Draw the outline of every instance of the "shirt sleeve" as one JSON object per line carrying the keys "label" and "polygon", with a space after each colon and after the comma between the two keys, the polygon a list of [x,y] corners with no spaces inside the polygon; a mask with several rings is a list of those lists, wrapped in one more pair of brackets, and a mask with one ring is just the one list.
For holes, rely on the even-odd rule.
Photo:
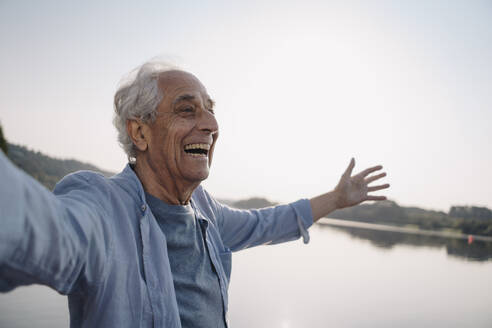
{"label": "shirt sleeve", "polygon": [[297,239],[302,236],[305,244],[309,242],[309,235],[307,230],[313,223],[312,210],[308,199],[302,199],[292,203],[259,209],[247,210],[235,209],[220,203],[214,200],[218,213],[218,225],[224,245],[234,251],[265,244],[275,244],[289,241]]}
{"label": "shirt sleeve", "polygon": [[78,174],[73,174],[63,179],[55,188],[56,196],[29,176],[17,168],[0,152],[0,227],[0,292],[6,292],[19,286],[36,283],[50,286],[62,294],[68,294],[82,287],[98,283],[104,276],[105,266],[111,246],[109,226],[104,221],[105,213],[100,205],[101,193],[93,188],[88,177]]}

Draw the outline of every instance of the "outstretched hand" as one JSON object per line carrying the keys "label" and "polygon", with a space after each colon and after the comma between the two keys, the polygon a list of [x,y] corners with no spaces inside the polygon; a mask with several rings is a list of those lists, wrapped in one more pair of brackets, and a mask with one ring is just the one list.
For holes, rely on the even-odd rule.
{"label": "outstretched hand", "polygon": [[369,186],[369,184],[386,176],[385,172],[370,176],[371,173],[381,170],[382,166],[378,165],[364,170],[356,175],[352,176],[352,172],[355,166],[355,160],[352,158],[349,165],[344,173],[335,189],[336,199],[336,208],[343,208],[356,205],[367,200],[376,200],[374,201],[386,200],[386,196],[376,196],[370,195],[367,193],[389,188],[390,184],[385,184],[373,186]]}

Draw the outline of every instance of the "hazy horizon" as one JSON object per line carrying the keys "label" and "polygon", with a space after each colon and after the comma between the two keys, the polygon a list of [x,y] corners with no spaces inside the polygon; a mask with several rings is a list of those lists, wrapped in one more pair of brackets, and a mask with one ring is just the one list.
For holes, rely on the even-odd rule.
{"label": "hazy horizon", "polygon": [[241,199],[258,196],[282,203],[332,190],[352,156],[357,160],[355,171],[377,164],[384,165],[391,188],[383,194],[403,205],[448,211],[450,205],[470,205],[492,207],[490,184],[492,180],[492,153],[490,149],[492,112],[492,4],[487,1],[415,1],[404,3],[389,1],[310,1],[300,3],[288,1],[233,3],[224,1],[164,3],[158,0],[138,3],[110,2],[0,1],[0,70],[0,119],[7,141],[28,146],[54,157],[71,158],[91,163],[103,169],[118,172],[126,163],[125,155],[118,145],[112,121],[112,98],[120,79],[133,68],[156,55],[164,55],[199,77],[217,103],[216,113],[220,130],[210,177],[204,184],[215,197]]}
{"label": "hazy horizon", "polygon": [[[223,197],[217,198],[220,200],[227,202],[227,203],[232,202],[250,199],[253,198],[261,198],[265,199],[270,202],[275,203],[283,203],[275,199],[271,199],[265,196],[260,194],[256,194],[245,198]],[[21,145],[11,141],[7,140],[8,143],[26,147],[29,150],[35,152],[39,152],[42,154],[58,160],[73,160],[78,161],[85,164],[95,165],[89,161],[73,158],[68,158],[53,156],[51,156],[38,149],[33,149],[27,145]],[[424,207],[417,204],[403,204],[396,199],[388,198],[388,201],[392,201],[396,202],[399,206],[408,207],[418,207],[427,210],[434,210],[443,211],[448,213],[449,209],[440,209]],[[480,206],[472,203],[473,204],[451,204],[451,206]],[[108,173],[117,174],[120,172],[118,171],[108,171]],[[97,169],[104,170],[103,168],[97,166],[96,165]],[[373,202],[366,202],[369,203],[375,203]]]}

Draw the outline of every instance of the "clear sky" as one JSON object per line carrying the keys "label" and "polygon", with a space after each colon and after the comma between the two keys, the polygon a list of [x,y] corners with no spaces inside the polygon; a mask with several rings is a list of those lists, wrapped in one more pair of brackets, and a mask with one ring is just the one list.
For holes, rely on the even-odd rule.
{"label": "clear sky", "polygon": [[136,66],[157,55],[167,56],[199,77],[217,103],[216,114],[221,128],[210,178],[203,184],[217,197],[238,199],[252,196],[264,196],[272,200],[284,202],[315,195],[333,188],[352,156],[356,157],[358,169],[383,163],[392,187],[386,194],[401,204],[444,210],[454,204],[492,206],[492,3],[487,1],[175,1],[44,1],[0,0],[0,120],[8,140],[60,158],[75,158],[117,172],[126,164],[126,158],[118,145],[112,122],[112,98],[121,77]]}

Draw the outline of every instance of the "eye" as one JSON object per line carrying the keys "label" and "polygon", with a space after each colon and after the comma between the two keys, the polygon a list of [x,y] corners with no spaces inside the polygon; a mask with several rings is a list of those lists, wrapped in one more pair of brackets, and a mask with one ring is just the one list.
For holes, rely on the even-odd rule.
{"label": "eye", "polygon": [[194,106],[186,105],[187,106],[180,107],[178,110],[178,112],[180,115],[187,116],[191,115],[195,113],[195,108]]}
{"label": "eye", "polygon": [[213,108],[209,108],[208,111],[213,115],[215,115],[215,112]]}

